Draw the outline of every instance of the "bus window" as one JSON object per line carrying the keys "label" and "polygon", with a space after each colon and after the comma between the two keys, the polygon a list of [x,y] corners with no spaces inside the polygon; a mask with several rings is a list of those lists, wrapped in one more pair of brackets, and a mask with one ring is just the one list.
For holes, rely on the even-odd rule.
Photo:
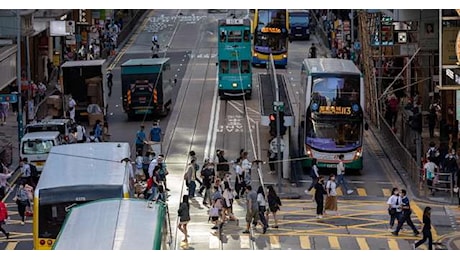
{"label": "bus window", "polygon": [[229,32],[228,42],[241,42],[242,40],[242,36],[241,31],[234,30]]}
{"label": "bus window", "polygon": [[232,74],[238,74],[239,72],[238,61],[231,61],[230,72]]}
{"label": "bus window", "polygon": [[241,67],[241,73],[250,73],[250,65],[249,67],[250,61],[246,60],[244,60],[240,63],[242,64]]}
{"label": "bus window", "polygon": [[225,42],[226,40],[226,32],[224,31],[222,31],[220,36],[220,40],[221,42]]}
{"label": "bus window", "polygon": [[244,30],[243,36],[243,40],[246,42],[250,41],[250,31],[248,30]]}
{"label": "bus window", "polygon": [[228,66],[229,68],[228,63],[229,63],[228,60],[223,60],[221,61],[220,62],[220,69],[221,73],[225,74],[228,73]]}

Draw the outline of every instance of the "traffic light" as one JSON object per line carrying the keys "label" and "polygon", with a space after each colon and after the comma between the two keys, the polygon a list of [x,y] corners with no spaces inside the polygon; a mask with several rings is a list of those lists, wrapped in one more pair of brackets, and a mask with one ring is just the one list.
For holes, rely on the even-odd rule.
{"label": "traffic light", "polygon": [[279,112],[280,120],[280,136],[284,136],[286,132],[287,128],[288,127],[284,126],[285,121],[284,120],[284,112]]}
{"label": "traffic light", "polygon": [[420,113],[418,113],[411,116],[410,121],[410,125],[411,129],[419,133],[423,132],[422,131],[423,122],[422,121],[422,114]]}
{"label": "traffic light", "polygon": [[276,120],[276,114],[270,114],[269,118],[270,120],[269,127],[270,125],[270,135],[274,137],[278,136],[277,135]]}

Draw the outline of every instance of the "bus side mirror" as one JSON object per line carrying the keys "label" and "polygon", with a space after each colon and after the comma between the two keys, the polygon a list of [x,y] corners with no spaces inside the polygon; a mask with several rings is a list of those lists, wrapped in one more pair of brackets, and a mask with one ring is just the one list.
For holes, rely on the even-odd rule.
{"label": "bus side mirror", "polygon": [[364,125],[364,129],[367,131],[369,128],[369,124],[366,122]]}

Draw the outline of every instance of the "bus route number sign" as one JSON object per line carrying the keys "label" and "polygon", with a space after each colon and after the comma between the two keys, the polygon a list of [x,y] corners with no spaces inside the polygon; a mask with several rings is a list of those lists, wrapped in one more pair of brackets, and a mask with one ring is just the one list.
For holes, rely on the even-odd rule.
{"label": "bus route number sign", "polygon": [[320,106],[319,109],[319,113],[322,114],[328,114],[345,115],[350,115],[351,113],[351,107],[330,106]]}
{"label": "bus route number sign", "polygon": [[281,33],[281,29],[280,28],[268,27],[263,27],[261,30],[262,33]]}

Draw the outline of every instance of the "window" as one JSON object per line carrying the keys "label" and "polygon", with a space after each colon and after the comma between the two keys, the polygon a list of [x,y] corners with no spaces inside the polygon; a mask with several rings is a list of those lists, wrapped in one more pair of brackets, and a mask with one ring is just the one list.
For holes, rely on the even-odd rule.
{"label": "window", "polygon": [[312,100],[319,100],[319,105],[328,106],[350,106],[354,103],[359,103],[360,98],[359,94],[360,88],[360,75],[352,76],[343,76],[339,77],[328,75],[330,76],[323,76],[313,77]]}
{"label": "window", "polygon": [[239,68],[238,61],[231,61],[230,72],[232,74],[239,74]]}
{"label": "window", "polygon": [[221,31],[220,36],[220,40],[221,42],[225,42],[226,40],[226,32],[225,31]]}
{"label": "window", "polygon": [[250,31],[248,30],[244,30],[243,36],[243,40],[246,42],[250,41]]}
{"label": "window", "polygon": [[229,32],[228,37],[228,42],[241,42],[242,40],[242,35],[241,31],[237,30],[233,30]]}
{"label": "window", "polygon": [[250,61],[248,60],[243,60],[241,63],[241,73],[250,73]]}
{"label": "window", "polygon": [[23,142],[23,154],[45,154],[49,153],[54,144],[53,140],[28,140]]}
{"label": "window", "polygon": [[227,60],[221,60],[220,63],[220,73],[226,74],[229,73],[229,61]]}

